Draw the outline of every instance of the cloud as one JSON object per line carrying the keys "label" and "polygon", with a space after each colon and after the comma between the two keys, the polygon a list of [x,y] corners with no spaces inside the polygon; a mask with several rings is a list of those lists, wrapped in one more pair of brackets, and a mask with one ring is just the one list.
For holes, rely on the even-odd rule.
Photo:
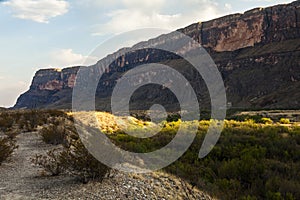
{"label": "cloud", "polygon": [[146,14],[142,11],[136,10],[135,11],[131,10],[123,9],[125,10],[117,10],[112,12],[107,15],[111,18],[107,23],[97,26],[98,30],[93,34],[96,35],[102,35],[114,33],[115,34],[132,30],[141,28],[150,27],[164,28],[169,29],[173,29],[173,24],[172,22],[176,21],[180,18],[180,14],[170,15],[165,15],[155,12],[150,14]]}
{"label": "cloud", "polygon": [[76,66],[85,65],[90,65],[95,64],[98,60],[98,59],[93,57],[81,55],[81,54],[74,53],[72,49],[61,49],[51,53],[51,57],[53,61],[53,65],[52,63],[51,66],[58,67]]}
{"label": "cloud", "polygon": [[143,1],[139,0],[120,0],[120,5],[117,9],[113,9],[107,12],[105,16],[108,20],[104,23],[96,25],[93,35],[98,35],[115,34],[132,30],[142,28],[162,28],[172,30],[191,24],[200,20],[203,21],[215,18],[221,16],[222,13],[219,5],[209,0],[185,0],[187,1],[175,0],[171,1],[163,0]]}
{"label": "cloud", "polygon": [[232,5],[229,3],[225,3],[225,7],[227,10],[231,10],[232,9]]}
{"label": "cloud", "polygon": [[44,23],[48,23],[50,19],[64,14],[68,12],[69,4],[67,1],[61,0],[9,0],[11,1],[7,1],[3,2],[4,5],[9,6],[12,10],[14,17],[16,17],[22,19],[32,20],[36,22]]}

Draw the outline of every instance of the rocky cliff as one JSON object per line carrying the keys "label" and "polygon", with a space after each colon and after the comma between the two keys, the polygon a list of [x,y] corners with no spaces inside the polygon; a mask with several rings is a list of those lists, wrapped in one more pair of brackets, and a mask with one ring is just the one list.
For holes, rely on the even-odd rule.
{"label": "rocky cliff", "polygon": [[[231,15],[205,22],[199,22],[178,30],[202,44],[209,53],[216,63],[223,77],[229,102],[235,107],[248,108],[300,108],[300,95],[297,89],[300,85],[300,1],[296,1],[290,4],[280,5],[267,8],[256,8],[241,14]],[[201,77],[186,67],[187,63],[175,55],[154,49],[141,49],[150,44],[155,47],[165,43],[169,40],[176,41],[173,32],[135,45],[132,49],[142,48],[139,50],[130,52],[120,57],[122,50],[109,56],[115,58],[115,62],[111,64],[100,81],[97,89],[98,109],[109,110],[107,103],[116,82],[126,71],[140,64],[157,62],[167,64],[189,77],[192,84],[196,85],[201,83]],[[71,102],[72,89],[79,67],[60,70],[54,69],[41,70],[36,73],[29,91],[19,97],[14,108],[70,108]],[[142,101],[148,95],[152,96],[150,104],[156,102],[175,103],[176,99],[168,92],[163,92],[161,87],[151,87],[138,91],[133,98],[134,102]],[[200,90],[196,92],[200,101],[205,105],[209,106],[205,84],[201,84]],[[188,47],[181,47],[176,50],[183,52],[193,51]],[[101,67],[96,64],[92,73],[97,73],[101,72]],[[158,95],[152,95],[154,90]]]}
{"label": "rocky cliff", "polygon": [[33,90],[47,90],[51,91],[56,90],[61,90],[67,88],[73,88],[75,83],[76,75],[80,67],[73,67],[71,68],[67,68],[62,70],[60,69],[46,69],[40,70],[36,73],[31,86],[30,89]]}
{"label": "rocky cliff", "polygon": [[180,30],[184,33],[192,37],[201,43],[204,47],[213,49],[213,50],[218,52],[229,51],[235,51],[235,50],[247,47],[252,47],[258,44],[265,44],[273,42],[278,42],[291,39],[299,38],[300,30],[300,18],[299,1],[297,1],[287,5],[282,5],[266,8],[256,8],[241,14],[236,14],[227,16],[207,22],[197,23]]}
{"label": "rocky cliff", "polygon": [[14,108],[40,108],[45,107],[48,105],[57,105],[62,104],[62,108],[66,106],[70,107],[71,97],[72,89],[75,83],[76,75],[80,67],[74,67],[62,69],[43,69],[36,72],[29,90],[25,93],[20,96]]}

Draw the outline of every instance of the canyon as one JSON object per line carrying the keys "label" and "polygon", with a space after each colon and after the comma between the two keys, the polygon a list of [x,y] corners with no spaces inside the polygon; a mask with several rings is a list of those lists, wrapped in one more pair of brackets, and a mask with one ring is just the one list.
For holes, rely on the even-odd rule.
{"label": "canyon", "polygon": [[[229,106],[234,108],[249,109],[296,109],[300,107],[300,95],[299,91],[300,85],[300,1],[296,1],[289,4],[284,4],[266,8],[256,8],[241,14],[234,14],[205,22],[198,22],[184,28],[176,30],[194,39],[201,44],[213,59],[221,74],[224,81]],[[161,63],[172,67],[187,77],[193,87],[200,86],[194,90],[203,108],[209,108],[210,104],[205,84],[199,75],[189,68],[185,60],[174,54],[162,51],[155,48],[168,42],[178,40],[172,32],[147,41],[139,43],[130,48],[128,53],[122,56],[122,49],[108,56],[113,58],[114,62],[110,64],[109,69],[105,71],[98,85],[96,95],[96,106],[98,110],[110,111],[109,101],[116,82],[128,71],[139,65],[150,63]],[[72,108],[72,90],[76,81],[76,76],[80,66],[61,69],[43,69],[36,72],[29,90],[19,97],[14,107],[16,109],[51,108],[68,109]],[[154,103],[159,103],[169,105],[176,105],[176,98],[168,91],[159,86],[152,85],[136,92],[132,99],[134,109],[144,109]],[[92,75],[103,72],[103,67],[97,63],[90,67]],[[176,51],[187,53],[194,50],[186,46],[180,46]],[[143,48],[150,46],[154,48]],[[139,107],[141,104],[146,107]],[[145,104],[145,99],[149,100]]]}

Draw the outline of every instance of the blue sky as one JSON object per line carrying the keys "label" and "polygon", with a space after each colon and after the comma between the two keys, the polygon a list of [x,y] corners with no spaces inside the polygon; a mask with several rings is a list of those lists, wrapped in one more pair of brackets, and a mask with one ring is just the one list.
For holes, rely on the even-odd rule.
{"label": "blue sky", "polygon": [[245,11],[252,8],[292,2],[284,0],[242,0],[238,1],[228,0],[153,0],[149,1],[135,0],[74,0],[70,1],[64,0],[10,0],[0,1],[0,23],[1,29],[0,36],[0,106],[8,107],[14,105],[18,96],[29,88],[33,76],[36,70],[42,68],[61,68],[81,64],[87,57],[92,50],[104,41],[119,33],[141,28],[161,28],[172,30],[183,27],[198,21],[204,21],[228,14]]}

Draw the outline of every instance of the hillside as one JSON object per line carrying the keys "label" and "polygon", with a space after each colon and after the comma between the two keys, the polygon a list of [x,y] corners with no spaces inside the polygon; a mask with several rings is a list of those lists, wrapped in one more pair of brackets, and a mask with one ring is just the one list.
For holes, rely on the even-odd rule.
{"label": "hillside", "polygon": [[[300,1],[296,1],[290,4],[281,5],[265,8],[256,8],[241,14],[235,14],[205,22],[196,23],[177,31],[188,35],[200,43],[212,57],[219,69],[225,82],[228,102],[235,108],[259,109],[263,108],[296,109],[300,107],[300,95],[297,89],[300,85]],[[150,43],[154,47],[171,40],[176,42],[176,38],[172,38],[172,33],[144,42],[140,43],[133,47],[131,52],[119,57],[121,50],[109,56],[116,58],[99,82],[96,95],[97,102],[96,109],[110,111],[110,97],[117,80],[127,71],[141,64],[150,63],[162,63],[172,67],[187,76],[192,85],[200,85],[199,90],[195,91],[199,100],[204,108],[209,108],[210,102],[207,95],[207,89],[200,76],[188,67],[187,62],[175,55],[153,49],[142,49]],[[29,90],[18,98],[15,109],[24,108],[71,108],[72,91],[79,66],[61,70],[53,69],[45,69],[37,71]],[[155,103],[171,105],[176,105],[176,98],[168,91],[152,86],[136,91],[132,99],[133,103],[132,108],[137,109],[144,109]],[[93,74],[102,72],[100,65],[89,66]],[[188,52],[193,50],[180,47],[178,51],[183,50]],[[138,47],[142,47],[137,51],[133,51]]]}

